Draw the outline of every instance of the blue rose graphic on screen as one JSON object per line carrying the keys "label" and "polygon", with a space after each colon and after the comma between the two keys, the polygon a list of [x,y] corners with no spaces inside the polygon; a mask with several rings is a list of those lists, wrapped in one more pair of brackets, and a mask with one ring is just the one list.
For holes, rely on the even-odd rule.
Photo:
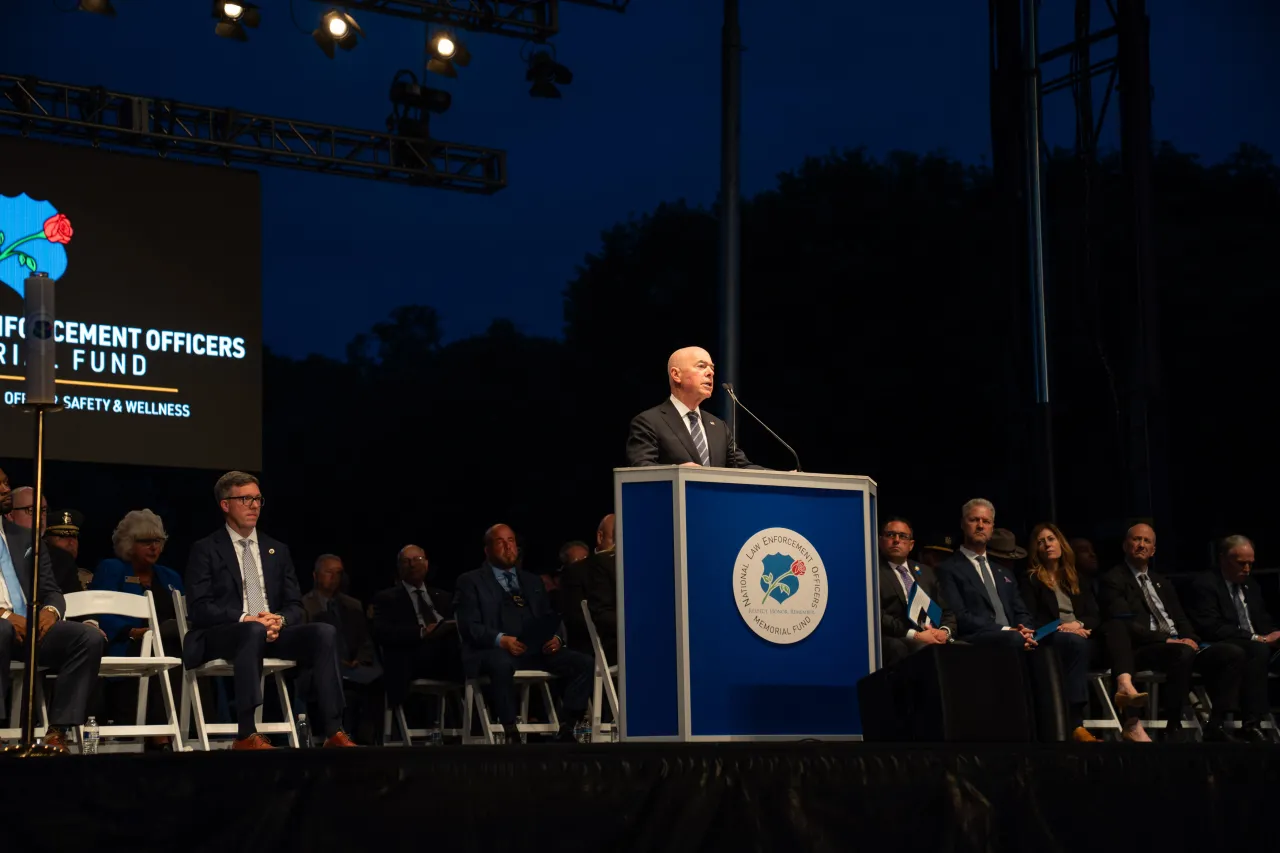
{"label": "blue rose graphic on screen", "polygon": [[67,266],[66,245],[70,242],[73,232],[70,220],[47,201],[30,199],[25,193],[16,197],[0,196],[0,281],[22,296],[24,279],[34,272],[43,272],[56,281],[65,273]]}
{"label": "blue rose graphic on screen", "polygon": [[789,555],[779,553],[766,556],[761,561],[764,572],[761,577],[760,586],[766,592],[762,605],[771,597],[781,605],[799,590],[800,578],[806,571],[805,564]]}

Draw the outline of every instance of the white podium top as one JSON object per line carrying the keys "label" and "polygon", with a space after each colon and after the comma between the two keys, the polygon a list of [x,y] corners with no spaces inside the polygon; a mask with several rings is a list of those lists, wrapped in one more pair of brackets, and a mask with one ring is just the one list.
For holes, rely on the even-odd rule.
{"label": "white podium top", "polygon": [[619,467],[613,469],[616,482],[691,481],[705,481],[736,484],[753,484],[816,488],[865,490],[877,494],[877,483],[869,476],[782,471],[763,469],[748,469],[674,465],[663,466]]}

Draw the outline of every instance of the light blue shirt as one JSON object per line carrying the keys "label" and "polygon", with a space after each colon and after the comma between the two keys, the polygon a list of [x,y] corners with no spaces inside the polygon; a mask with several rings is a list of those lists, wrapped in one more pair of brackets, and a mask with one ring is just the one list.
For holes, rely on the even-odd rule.
{"label": "light blue shirt", "polygon": [[[513,594],[518,594],[520,590],[518,574],[518,570],[514,568],[510,570],[504,570],[489,564],[495,578],[500,586]],[[495,647],[500,647],[502,638],[504,634],[499,632],[495,640]]]}
{"label": "light blue shirt", "polygon": [[[1145,582],[1150,584],[1150,592],[1155,603],[1166,624],[1170,627],[1172,638],[1178,638],[1176,625],[1168,613],[1154,584],[1150,580],[1149,576],[1143,577],[1148,573],[1140,571],[1126,562],[1127,566],[1141,590]],[[1158,630],[1158,625],[1154,615],[1151,615],[1149,629],[1153,631]]]}

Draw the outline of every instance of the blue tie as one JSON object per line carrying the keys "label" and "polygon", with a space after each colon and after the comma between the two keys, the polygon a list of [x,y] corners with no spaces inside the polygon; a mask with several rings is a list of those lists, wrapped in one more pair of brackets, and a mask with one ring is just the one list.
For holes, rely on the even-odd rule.
{"label": "blue tie", "polygon": [[24,619],[27,617],[27,606],[24,592],[17,573],[12,561],[7,545],[0,539],[0,574],[4,579],[12,605],[13,612]]}
{"label": "blue tie", "polygon": [[503,579],[503,586],[509,593],[514,594],[518,592],[518,588],[515,581],[514,571],[503,570],[501,574]]}

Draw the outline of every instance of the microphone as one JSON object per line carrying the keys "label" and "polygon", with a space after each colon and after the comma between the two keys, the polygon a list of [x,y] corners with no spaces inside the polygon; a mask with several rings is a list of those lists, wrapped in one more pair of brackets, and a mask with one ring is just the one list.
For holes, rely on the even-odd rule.
{"label": "microphone", "polygon": [[[795,460],[797,473],[803,471],[798,455],[794,449],[748,408],[739,401],[730,383],[723,383],[722,386],[736,406],[740,407],[754,419],[772,436],[789,451]],[[734,443],[736,448],[736,407],[735,409],[735,428]]]}

